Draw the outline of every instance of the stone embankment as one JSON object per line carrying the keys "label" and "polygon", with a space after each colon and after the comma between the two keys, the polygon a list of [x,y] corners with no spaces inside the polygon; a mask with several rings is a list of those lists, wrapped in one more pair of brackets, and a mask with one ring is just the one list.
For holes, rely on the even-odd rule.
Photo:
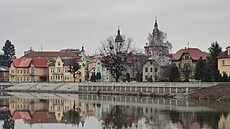
{"label": "stone embankment", "polygon": [[28,92],[49,93],[74,93],[95,94],[120,95],[133,95],[158,97],[159,96],[166,97],[178,95],[180,96],[191,92],[194,90],[215,85],[217,84],[215,83],[211,83],[189,82],[191,83],[183,82],[153,82],[149,83],[145,82],[134,82],[130,83],[120,82],[98,82],[94,83],[90,82],[85,82],[87,83],[16,83],[9,87],[4,89],[4,91],[13,92]]}
{"label": "stone embankment", "polygon": [[212,102],[210,101],[217,102],[230,102],[230,83],[220,83],[215,86],[199,89],[193,92],[186,96],[188,99],[193,100],[208,101]]}

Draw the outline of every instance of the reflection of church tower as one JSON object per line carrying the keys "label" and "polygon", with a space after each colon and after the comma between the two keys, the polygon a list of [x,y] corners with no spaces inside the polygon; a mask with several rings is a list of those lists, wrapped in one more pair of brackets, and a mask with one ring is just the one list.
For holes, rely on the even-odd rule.
{"label": "reflection of church tower", "polygon": [[169,46],[170,46],[169,42],[166,41],[166,33],[163,32],[159,30],[157,20],[157,18],[155,18],[154,28],[152,34],[149,34],[149,38],[148,36],[149,41],[144,48],[145,48],[145,54],[149,56],[155,56],[164,55],[169,53]]}
{"label": "reflection of church tower", "polygon": [[115,49],[115,53],[121,52],[122,48],[124,44],[123,45],[124,41],[121,35],[120,36],[120,31],[118,27],[117,35],[115,39],[115,44],[114,45]]}

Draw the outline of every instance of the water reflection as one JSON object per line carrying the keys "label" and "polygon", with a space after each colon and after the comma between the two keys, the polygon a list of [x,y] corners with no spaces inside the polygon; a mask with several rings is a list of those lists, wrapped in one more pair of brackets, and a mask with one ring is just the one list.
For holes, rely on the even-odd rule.
{"label": "water reflection", "polygon": [[94,96],[89,95],[85,96],[69,94],[35,94],[19,94],[4,99],[0,99],[0,123],[3,129],[23,129],[27,127],[32,129],[39,128],[64,128],[80,128],[115,129],[230,129],[230,116],[228,112],[215,109],[208,107],[197,105],[193,103],[182,100],[170,100],[145,98],[118,96]]}

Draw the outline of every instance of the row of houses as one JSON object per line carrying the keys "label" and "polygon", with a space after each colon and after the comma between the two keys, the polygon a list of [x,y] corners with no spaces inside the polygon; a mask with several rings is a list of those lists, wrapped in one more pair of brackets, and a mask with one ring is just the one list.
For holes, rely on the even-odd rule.
{"label": "row of houses", "polygon": [[[50,52],[46,51],[35,51],[31,49],[27,51],[25,51],[24,56],[18,59],[12,59],[12,62],[9,68],[1,67],[0,70],[0,81],[19,82],[72,82],[76,79],[76,82],[95,81],[108,82],[115,81],[110,72],[107,66],[103,63],[104,55],[99,55],[87,56],[83,46],[81,49],[63,49],[59,51],[54,51]],[[169,67],[173,65],[178,67],[179,73],[179,77],[181,81],[185,80],[186,76],[184,70],[190,70],[188,77],[190,81],[194,81],[194,73],[197,61],[201,58],[206,61],[208,53],[204,52],[197,48],[183,48],[179,50],[175,53],[169,53],[170,48],[173,47],[171,43],[167,41],[166,37],[166,33],[162,32],[158,27],[157,18],[154,24],[154,28],[152,32],[149,37],[149,41],[144,47],[146,53],[133,54],[135,53],[126,53],[125,56],[126,61],[125,70],[119,81],[127,81],[127,74],[130,78],[128,81],[168,81],[169,79],[167,74],[169,73]],[[218,69],[222,75],[225,73],[230,75],[230,45],[226,50],[218,56]],[[124,44],[124,40],[119,29],[118,28],[117,35],[114,40],[114,51],[117,52],[121,50]],[[74,62],[80,64],[80,69],[76,73],[75,78],[71,72],[70,74],[70,67]]]}

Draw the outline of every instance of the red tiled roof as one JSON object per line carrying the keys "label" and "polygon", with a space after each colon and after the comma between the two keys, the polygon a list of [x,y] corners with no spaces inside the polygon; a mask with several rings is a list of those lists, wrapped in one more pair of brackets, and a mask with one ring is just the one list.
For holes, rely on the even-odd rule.
{"label": "red tiled roof", "polygon": [[44,68],[48,67],[47,61],[45,59],[39,58],[23,58],[21,59],[12,59],[12,62],[15,67],[19,67],[24,68],[29,67],[31,63],[33,63],[35,67]]}
{"label": "red tiled roof", "polygon": [[28,113],[30,112],[24,111],[16,111],[13,115],[12,119],[14,120],[19,119],[30,120],[31,118],[30,114]]}
{"label": "red tiled roof", "polygon": [[53,117],[51,114],[48,113],[50,112],[44,111],[37,111],[33,114],[32,119],[29,120],[29,122],[34,123],[57,123],[57,121],[54,115]]}
{"label": "red tiled roof", "polygon": [[31,52],[27,54],[26,54],[22,57],[20,58],[33,58],[38,57],[42,58],[53,57],[59,57],[57,56],[62,57],[78,57],[78,53],[77,55],[76,53],[67,51],[68,52],[33,52],[35,51]]}
{"label": "red tiled roof", "polygon": [[185,49],[181,49],[174,54],[172,54],[172,60],[180,60],[183,54],[187,53],[188,54],[191,56],[192,60],[199,60],[199,59],[201,56],[203,60],[206,60],[207,54],[204,52],[203,52],[197,48],[189,48]]}

